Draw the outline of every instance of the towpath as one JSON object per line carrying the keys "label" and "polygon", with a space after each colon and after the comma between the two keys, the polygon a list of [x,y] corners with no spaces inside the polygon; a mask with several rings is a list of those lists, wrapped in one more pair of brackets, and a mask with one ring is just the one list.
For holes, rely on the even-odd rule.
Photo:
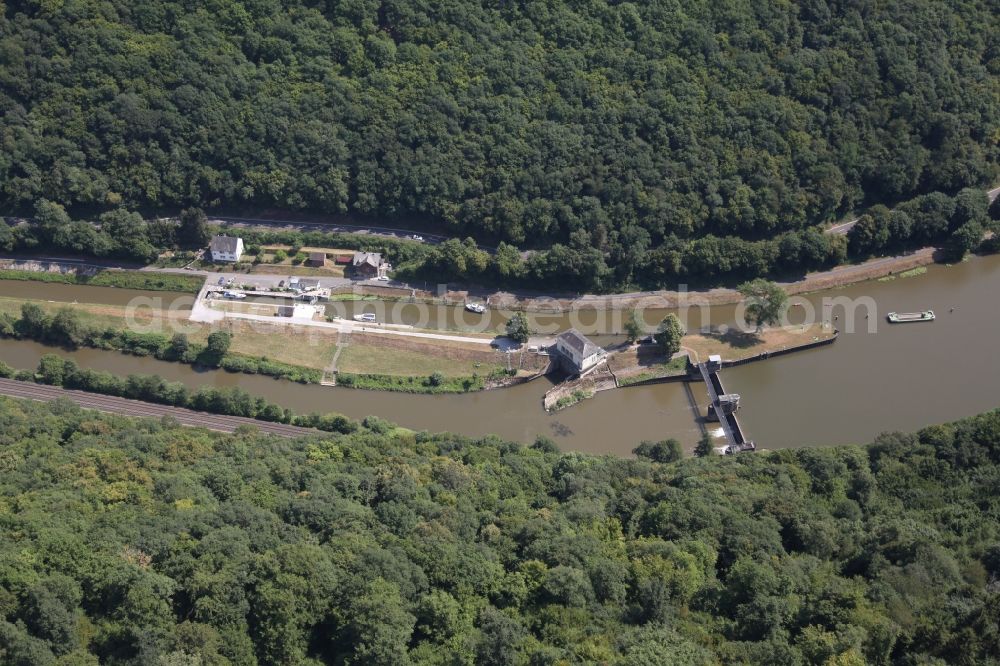
{"label": "towpath", "polygon": [[243,417],[210,414],[187,409],[92,393],[8,379],[0,379],[0,395],[46,402],[61,398],[67,399],[84,408],[128,416],[154,418],[171,417],[183,425],[231,433],[241,426],[250,425],[263,432],[285,437],[294,437],[321,434],[318,430],[278,423],[269,422]]}

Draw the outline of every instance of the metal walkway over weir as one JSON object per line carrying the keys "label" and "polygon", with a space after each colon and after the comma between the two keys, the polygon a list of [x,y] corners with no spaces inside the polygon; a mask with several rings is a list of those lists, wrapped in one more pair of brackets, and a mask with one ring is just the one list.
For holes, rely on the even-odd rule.
{"label": "metal walkway over weir", "polygon": [[746,440],[736,415],[739,405],[740,395],[727,393],[722,384],[718,373],[721,368],[721,361],[715,357],[710,357],[708,362],[698,363],[697,367],[706,386],[710,400],[708,416],[717,418],[722,428],[727,441],[725,453],[729,454],[747,451],[754,451],[756,447],[754,442]]}

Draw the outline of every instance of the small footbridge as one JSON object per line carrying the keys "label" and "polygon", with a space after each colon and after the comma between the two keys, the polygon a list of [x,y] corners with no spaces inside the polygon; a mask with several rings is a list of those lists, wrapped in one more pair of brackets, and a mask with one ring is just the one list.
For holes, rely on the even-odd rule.
{"label": "small footbridge", "polygon": [[719,421],[727,441],[724,453],[731,454],[747,451],[754,451],[756,447],[754,442],[746,439],[736,415],[740,401],[740,394],[727,393],[722,384],[719,373],[722,368],[721,358],[717,356],[711,356],[707,362],[698,363],[697,368],[707,388],[710,401],[708,409],[708,418]]}

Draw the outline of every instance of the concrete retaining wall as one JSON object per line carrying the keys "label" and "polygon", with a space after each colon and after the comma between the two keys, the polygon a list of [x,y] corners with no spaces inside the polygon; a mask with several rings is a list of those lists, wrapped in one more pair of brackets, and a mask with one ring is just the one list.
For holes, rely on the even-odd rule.
{"label": "concrete retaining wall", "polygon": [[[833,344],[839,336],[839,330],[835,329],[832,337],[821,340],[808,342],[782,349],[766,352],[742,359],[732,360],[723,360],[722,368],[735,367],[775,357]],[[625,385],[620,388],[626,388],[674,382],[701,381],[700,376],[685,374],[680,374],[672,376],[653,378]]]}
{"label": "concrete retaining wall", "polygon": [[742,359],[721,362],[723,368],[740,366],[746,364],[792,353],[833,344],[839,336],[839,330],[835,329],[832,337],[817,341],[813,341],[782,349],[763,353]]}

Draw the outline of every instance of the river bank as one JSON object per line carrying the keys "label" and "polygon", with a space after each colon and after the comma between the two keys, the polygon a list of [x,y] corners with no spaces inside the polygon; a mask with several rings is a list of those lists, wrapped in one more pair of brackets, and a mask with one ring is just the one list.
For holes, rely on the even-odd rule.
{"label": "river bank", "polygon": [[252,427],[266,433],[284,437],[297,437],[321,434],[321,431],[305,427],[263,421],[247,417],[208,414],[203,412],[133,400],[37,384],[27,381],[0,378],[0,395],[8,396],[2,399],[17,399],[49,402],[59,399],[68,400],[83,408],[126,416],[144,418],[171,419],[185,426],[196,427],[222,432],[234,432],[241,428]]}
{"label": "river bank", "polygon": [[[88,296],[81,286],[47,285],[44,295],[68,292],[62,301],[34,299],[32,289],[23,289],[21,283],[0,281],[0,292],[19,292],[14,296],[0,296],[0,315],[12,322],[21,316],[22,305],[32,302],[51,318],[63,308],[71,310],[85,329],[107,331],[99,346],[110,349],[111,332],[141,340],[141,352],[166,358],[164,351],[176,333],[183,334],[187,344],[200,348],[206,346],[210,332],[218,330],[231,334],[230,347],[221,367],[234,372],[260,373],[261,364],[287,366],[289,374],[307,383],[326,383],[362,389],[435,394],[501,389],[537,376],[547,368],[548,359],[522,348],[509,355],[488,345],[489,339],[468,339],[428,334],[424,337],[409,337],[378,334],[376,326],[360,327],[356,330],[341,330],[331,325],[304,326],[291,324],[272,314],[277,306],[266,306],[271,314],[249,320],[233,317],[210,322],[191,321],[188,314],[195,300],[185,294],[164,294],[151,297],[140,292],[115,292],[112,296],[129,295],[125,304],[98,304],[77,301]],[[124,351],[135,354],[139,348],[130,344]]]}
{"label": "river bank", "polygon": [[[585,308],[616,310],[659,308],[673,309],[687,307],[730,305],[740,302],[743,298],[736,289],[720,287],[708,289],[661,290],[601,295],[590,294],[545,296],[514,292],[467,289],[449,291],[446,299],[451,302],[461,302],[474,298],[485,299],[493,308],[545,313],[559,313]],[[841,265],[826,271],[810,273],[797,280],[779,280],[775,281],[790,295],[803,295],[877,279],[935,263],[941,256],[937,248],[927,247],[895,256],[878,258],[854,264]]]}
{"label": "river bank", "polygon": [[[1000,256],[988,256],[952,266],[931,266],[926,273],[902,281],[872,282],[796,298],[808,306],[791,310],[794,324],[799,324],[809,308],[823,313],[823,301],[834,294],[841,303],[870,302],[870,318],[858,311],[857,326],[849,327],[848,305],[834,305],[830,319],[839,314],[840,335],[835,345],[725,369],[726,389],[742,394],[741,424],[761,448],[775,449],[869,441],[882,431],[914,429],[995,408],[1000,394],[1000,355],[993,353],[1000,326],[995,305],[1000,288]],[[553,439],[561,449],[627,456],[640,441],[675,438],[691,451],[701,437],[707,398],[696,384],[688,397],[684,382],[655,383],[599,393],[576,407],[548,414],[540,407],[543,394],[554,385],[550,376],[500,390],[444,395],[421,395],[298,384],[258,375],[236,374],[93,349],[67,351],[24,340],[0,340],[0,358],[17,367],[34,367],[42,355],[55,351],[81,365],[117,375],[157,374],[195,390],[202,386],[237,387],[298,412],[338,412],[357,420],[374,413],[413,430],[446,431],[477,437],[493,434],[515,441],[531,442],[540,434]],[[886,312],[932,309],[941,315],[931,324],[907,327],[884,324]],[[734,307],[711,308],[711,318],[718,326],[734,319]]]}
{"label": "river bank", "polygon": [[[841,332],[836,345],[725,369],[726,389],[742,394],[741,424],[760,447],[771,449],[868,441],[885,430],[910,430],[995,408],[1000,390],[1000,355],[993,353],[1000,332],[996,297],[1000,290],[1000,255],[973,257],[959,265],[930,265],[926,273],[886,282],[871,281],[825,292],[796,296],[805,306],[790,309],[791,324],[801,324],[810,311],[836,323]],[[340,412],[358,420],[374,413],[416,430],[448,431],[476,437],[491,434],[528,443],[540,434],[552,438],[562,449],[626,455],[642,440],[659,441],[671,436],[691,450],[703,432],[695,419],[707,409],[706,398],[696,385],[690,402],[683,383],[655,383],[599,393],[582,405],[550,414],[541,409],[541,397],[554,383],[547,377],[501,390],[445,395],[423,395],[298,384],[258,375],[236,374],[93,349],[67,351],[24,340],[0,340],[0,358],[17,367],[32,367],[44,353],[55,351],[81,364],[118,375],[157,374],[195,389],[203,385],[236,386],[298,411]],[[25,289],[27,296],[64,302],[84,301],[81,290],[92,290],[107,302],[127,295],[125,290],[23,282],[0,284],[0,295],[10,289]],[[739,313],[730,305],[688,312],[687,330],[731,324]],[[886,312],[930,310],[940,314],[934,323],[911,327],[891,326],[884,322]],[[294,347],[304,355],[310,351],[304,340],[274,345],[275,350]],[[571,316],[529,318],[564,328]],[[585,319],[597,336],[616,329]],[[647,322],[654,327],[666,312],[648,312]],[[604,336],[600,345],[616,345],[621,339]],[[168,305],[173,295],[148,293]]]}
{"label": "river bank", "polygon": [[195,293],[201,288],[202,280],[200,276],[154,271],[143,271],[120,269],[109,269],[101,266],[50,261],[0,259],[0,280],[18,280],[121,288],[125,289]]}
{"label": "river bank", "polygon": [[[203,276],[221,275],[264,280],[292,275],[324,277],[336,286],[330,290],[342,299],[374,296],[386,301],[457,307],[471,301],[484,302],[490,309],[555,314],[582,309],[625,310],[635,308],[668,308],[727,305],[739,302],[742,298],[736,289],[726,287],[644,291],[609,294],[575,294],[496,290],[474,287],[439,288],[433,291],[427,287],[397,282],[374,284],[353,281],[330,274],[315,273],[302,266],[269,266],[266,271],[258,272],[249,269],[234,272],[231,266],[210,263],[189,275],[175,269],[150,265],[138,270],[117,269],[98,264],[73,263],[26,257],[22,259],[0,259],[0,270],[7,261],[15,268],[25,273],[13,279],[35,279],[26,273],[39,273],[38,280],[61,281],[55,275],[64,275],[67,283],[72,275],[81,275],[80,280],[109,279],[100,276],[126,273],[155,283],[150,274],[173,276],[184,283],[184,288],[161,288],[174,291],[197,292],[198,288],[185,280],[199,280]],[[775,280],[791,295],[806,294],[890,276],[911,269],[932,264],[943,257],[938,248],[926,247],[894,256],[875,258],[860,263],[846,264],[823,271],[809,273],[796,280]]]}
{"label": "river bank", "polygon": [[714,355],[720,356],[724,367],[731,367],[749,362],[763,360],[832,343],[837,339],[838,331],[828,324],[815,324],[771,328],[758,333],[748,333],[735,330],[713,331],[684,335],[680,351],[669,359],[658,344],[635,344],[622,346],[609,352],[604,366],[584,376],[560,383],[548,391],[543,398],[543,406],[549,413],[567,408],[593,396],[602,391],[670,381],[689,381],[691,366],[705,360]]}

